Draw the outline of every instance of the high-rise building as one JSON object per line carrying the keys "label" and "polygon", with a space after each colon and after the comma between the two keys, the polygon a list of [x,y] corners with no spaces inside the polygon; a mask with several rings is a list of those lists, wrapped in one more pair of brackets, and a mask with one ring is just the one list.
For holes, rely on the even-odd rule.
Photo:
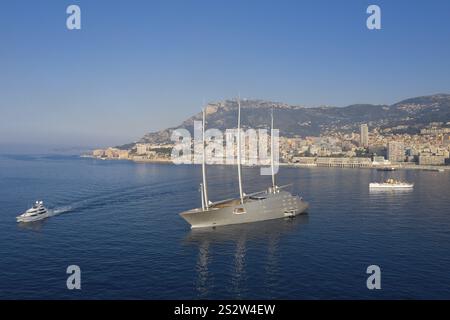
{"label": "high-rise building", "polygon": [[368,125],[366,124],[361,124],[360,129],[360,146],[367,148],[369,145],[369,140]]}
{"label": "high-rise building", "polygon": [[394,162],[403,162],[405,159],[405,148],[403,142],[398,142],[392,141],[388,143],[388,145],[387,156],[389,161]]}

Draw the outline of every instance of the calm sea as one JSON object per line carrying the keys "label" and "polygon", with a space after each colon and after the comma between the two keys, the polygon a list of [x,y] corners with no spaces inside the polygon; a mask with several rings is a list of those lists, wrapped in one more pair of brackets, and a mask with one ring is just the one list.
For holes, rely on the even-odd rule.
{"label": "calm sea", "polygon": [[[0,298],[5,299],[132,299],[268,299],[427,298],[450,299],[450,173],[415,171],[379,172],[367,169],[315,168],[280,168],[278,184],[294,183],[292,190],[310,202],[309,214],[292,219],[218,228],[194,233],[177,213],[200,205],[198,187],[201,177],[199,167],[158,164],[140,164],[123,161],[104,161],[74,157],[46,156],[0,156]],[[236,168],[214,166],[208,170],[210,198],[215,201],[237,195]],[[32,224],[17,224],[14,217],[30,207],[36,199],[43,199],[56,214],[46,220]],[[415,183],[414,191],[404,192],[369,192],[367,184],[388,177],[401,178]],[[258,168],[244,168],[244,188],[247,193],[265,188],[270,182],[270,177],[260,176]],[[368,290],[366,286],[366,267],[374,264],[381,267],[381,290]],[[81,269],[81,290],[67,290],[66,285],[66,267],[77,264]]]}

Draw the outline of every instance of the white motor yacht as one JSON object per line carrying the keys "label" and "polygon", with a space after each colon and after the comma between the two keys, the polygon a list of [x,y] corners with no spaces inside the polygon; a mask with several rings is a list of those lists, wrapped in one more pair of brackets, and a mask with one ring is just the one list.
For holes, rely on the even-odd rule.
{"label": "white motor yacht", "polygon": [[16,217],[18,223],[19,222],[30,222],[40,220],[49,217],[49,213],[47,209],[44,205],[42,201],[36,201],[32,208],[29,209],[24,213]]}
{"label": "white motor yacht", "polygon": [[410,189],[414,187],[413,183],[404,182],[393,179],[388,179],[384,182],[380,183],[370,183],[369,186],[372,189]]}

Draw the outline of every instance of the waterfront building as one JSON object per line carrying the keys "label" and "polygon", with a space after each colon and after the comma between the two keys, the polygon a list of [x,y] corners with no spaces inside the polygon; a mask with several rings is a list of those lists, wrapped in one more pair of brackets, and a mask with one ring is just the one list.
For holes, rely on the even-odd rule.
{"label": "waterfront building", "polygon": [[350,157],[352,158],[344,157],[337,157],[339,158],[331,157],[317,157],[316,162],[317,166],[341,167],[370,167],[372,166],[372,162],[370,158],[358,157]]}
{"label": "waterfront building", "polygon": [[372,160],[372,164],[375,166],[386,165],[390,164],[390,161],[385,159],[385,157],[383,156],[378,156],[374,155]]}
{"label": "waterfront building", "polygon": [[293,157],[292,162],[307,166],[315,166],[316,164],[316,158],[314,157]]}
{"label": "waterfront building", "polygon": [[419,158],[419,165],[444,165],[445,163],[445,156],[431,155],[420,155]]}

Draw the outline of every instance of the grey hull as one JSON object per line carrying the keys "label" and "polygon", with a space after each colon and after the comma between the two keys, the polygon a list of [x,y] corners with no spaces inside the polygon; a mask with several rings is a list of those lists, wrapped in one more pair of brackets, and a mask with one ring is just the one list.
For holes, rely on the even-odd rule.
{"label": "grey hull", "polygon": [[279,191],[275,193],[268,193],[256,198],[249,197],[244,199],[244,204],[240,204],[239,200],[232,200],[211,205],[208,210],[203,210],[199,208],[179,213],[191,226],[191,228],[199,228],[221,226],[226,225],[248,223],[295,216],[304,213],[308,207],[308,203],[286,191]]}

